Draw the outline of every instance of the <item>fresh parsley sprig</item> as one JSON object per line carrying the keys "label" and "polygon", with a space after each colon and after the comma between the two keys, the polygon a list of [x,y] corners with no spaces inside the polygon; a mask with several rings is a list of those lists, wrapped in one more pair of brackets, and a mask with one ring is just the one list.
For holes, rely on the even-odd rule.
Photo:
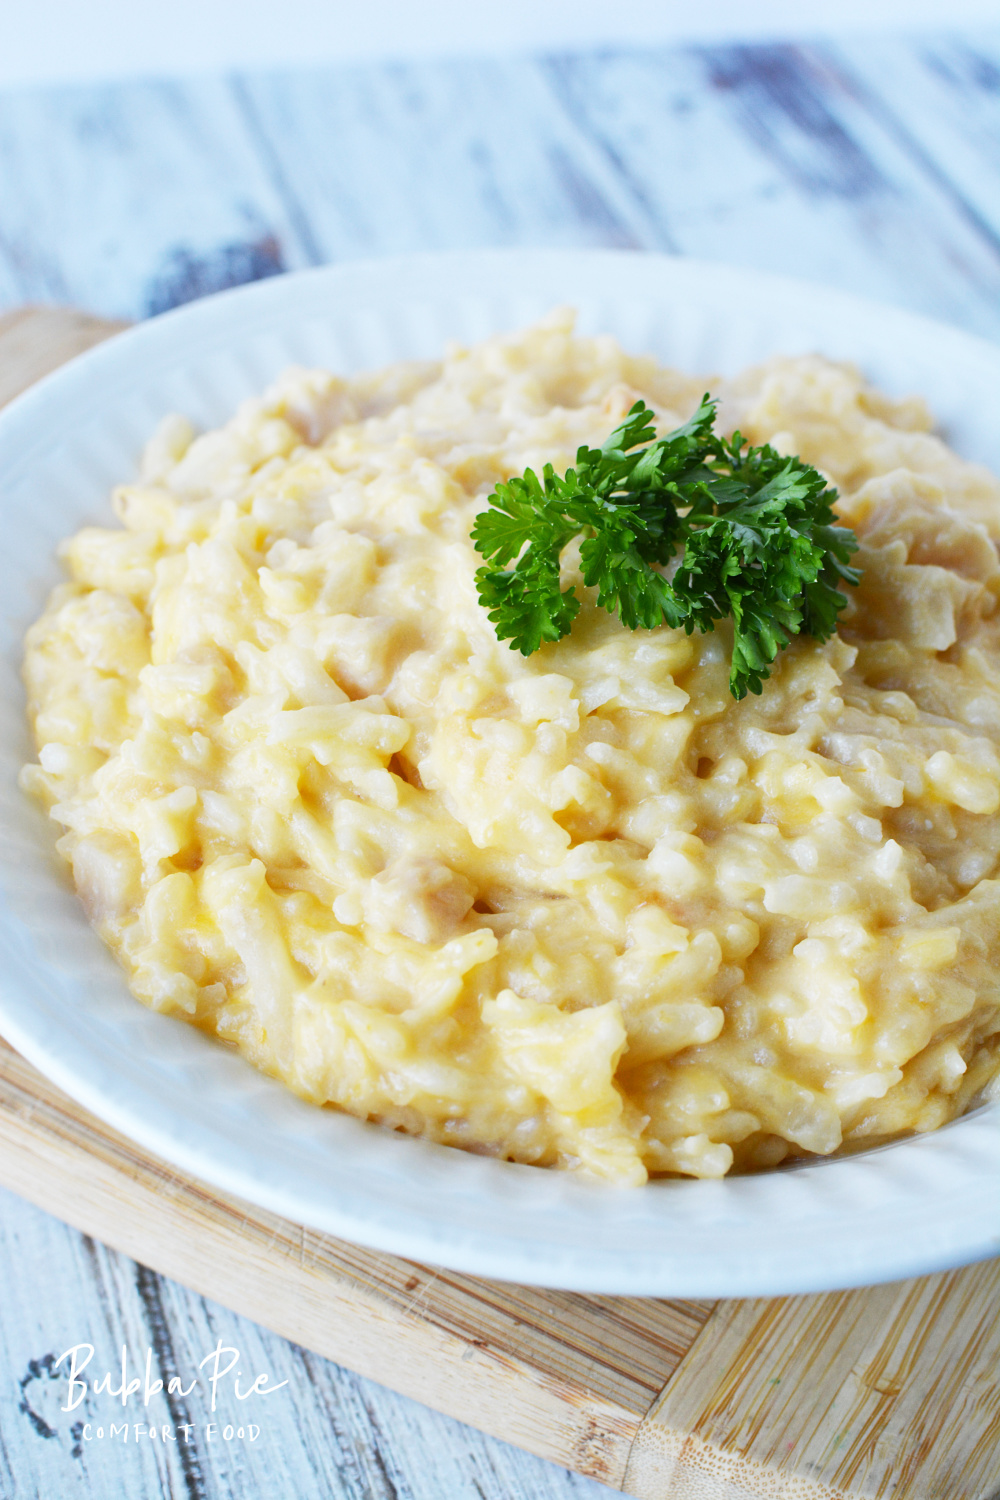
{"label": "fresh parsley sprig", "polygon": [[[860,574],[848,561],[858,545],[852,531],[838,525],[831,506],[837,495],[815,468],[766,446],[748,448],[738,432],[729,442],[713,430],[717,402],[706,394],[690,421],[657,440],[651,411],[640,400],[600,448],[579,447],[575,466],[561,477],[547,464],[541,479],[530,469],[495,488],[489,509],[477,515],[471,539],[488,564],[476,572],[476,588],[499,637],[526,655],[568,634],[581,606],[575,590],[560,588],[560,556],[568,542],[583,534],[580,553],[583,582],[598,589],[597,603],[631,629],[666,625],[707,632],[719,618],[732,617],[735,625],[730,687],[735,698],[759,692],[778,651],[800,632],[824,641],[833,633],[844,598],[837,583],[857,584]],[[670,578],[663,571],[681,554]]]}

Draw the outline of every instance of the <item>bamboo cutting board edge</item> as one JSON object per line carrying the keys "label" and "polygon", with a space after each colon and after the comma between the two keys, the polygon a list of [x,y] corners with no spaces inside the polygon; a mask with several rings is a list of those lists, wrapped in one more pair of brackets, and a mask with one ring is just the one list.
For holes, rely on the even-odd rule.
{"label": "bamboo cutting board edge", "polygon": [[0,1183],[139,1261],[322,1355],[483,1430],[644,1500],[934,1500],[993,1500],[1000,1481],[1000,1318],[1000,1261],[859,1291],[715,1303],[586,1296],[478,1280],[362,1249],[289,1223],[188,1178],[150,1157],[61,1094],[6,1044],[0,1044]]}
{"label": "bamboo cutting board edge", "polygon": [[[1000,1261],[888,1286],[818,1296],[707,1303],[582,1296],[492,1283],[439,1271],[337,1242],[223,1196],[150,1158],[60,1094],[5,1044],[0,1049],[0,1182],[84,1231],[315,1351],[493,1434],[647,1500],[995,1500],[1000,1483],[1000,1320],[990,1313],[1000,1291]],[[0,318],[0,402],[120,327],[68,309],[26,308]]]}

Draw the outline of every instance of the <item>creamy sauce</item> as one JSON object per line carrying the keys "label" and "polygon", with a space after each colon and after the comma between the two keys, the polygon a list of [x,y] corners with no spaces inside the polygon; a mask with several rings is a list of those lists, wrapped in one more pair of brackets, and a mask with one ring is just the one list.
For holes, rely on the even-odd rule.
{"label": "creamy sauce", "polygon": [[595,606],[567,549],[563,567],[586,601],[570,637],[526,659],[499,642],[476,597],[470,526],[497,480],[548,461],[565,469],[581,442],[598,445],[640,395],[667,430],[691,414],[706,384],[624,354],[611,339],[578,339],[561,312],[530,331],[451,351],[441,365],[405,366],[352,381],[294,370],[219,431],[196,437],[180,417],[166,421],[147,449],[140,480],[115,492],[119,527],[83,529],[63,549],[70,576],[27,637],[26,676],[40,759],[22,777],[64,830],[60,843],[89,914],[143,1002],[214,1033],[303,1096],[455,1145],[634,1184],[657,1172],[712,1177],[934,1128],[963,1110],[1000,1064],[1000,615],[1000,483],[931,437],[920,402],[894,403],[867,388],[855,370],[813,357],[783,360],[712,386],[726,426],[815,463],[842,490],[841,515],[860,534],[862,576],[831,642],[797,641],[781,655],[761,697],[734,703],[727,686],[730,633],[629,632]]}

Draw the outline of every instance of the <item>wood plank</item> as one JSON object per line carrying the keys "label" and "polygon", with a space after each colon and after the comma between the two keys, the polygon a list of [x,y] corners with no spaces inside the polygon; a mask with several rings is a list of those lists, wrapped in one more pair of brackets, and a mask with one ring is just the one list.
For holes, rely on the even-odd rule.
{"label": "wood plank", "polygon": [[23,307],[0,317],[0,405],[5,404],[24,389],[71,358],[127,326],[124,322],[116,323],[67,308]]}
{"label": "wood plank", "polygon": [[258,155],[225,80],[204,79],[175,83],[140,81],[108,87],[13,91],[0,95],[0,291],[9,286],[18,301],[72,303],[109,318],[139,318],[208,291],[312,263],[309,250]]}
{"label": "wood plank", "polygon": [[989,336],[1000,336],[1000,254],[991,237],[982,233],[956,205],[954,194],[867,104],[862,94],[820,47],[756,46],[637,51],[556,59],[548,65],[553,87],[580,130],[620,166],[634,190],[683,253],[721,259],[825,282],[951,320]]}
{"label": "wood plank", "polygon": [[255,1321],[356,1371],[562,1465],[619,1486],[633,1439],[645,1412],[711,1313],[711,1304],[583,1296],[486,1282],[367,1251],[282,1220],[180,1175],[150,1157],[60,1094],[6,1044],[0,1044],[0,1183],[98,1239]]}
{"label": "wood plank", "polygon": [[325,259],[396,249],[501,243],[634,245],[718,258],[808,277],[952,318],[979,331],[1000,333],[1000,252],[963,210],[949,184],[885,121],[843,64],[835,67],[825,50],[761,46],[705,49],[657,48],[536,60],[448,63],[249,77],[237,87],[251,127],[292,199],[307,206],[317,254]]}
{"label": "wood plank", "polygon": [[948,188],[961,212],[1000,245],[1000,30],[982,31],[963,37],[932,37],[906,39],[868,38],[864,43],[843,41],[827,53],[845,88],[856,93],[873,115]]}
{"label": "wood plank", "polygon": [[1000,1321],[996,1314],[1000,1285],[1000,1262],[994,1260],[965,1270],[859,1291],[783,1299],[756,1299],[721,1305],[643,1424],[629,1462],[624,1488],[640,1497],[700,1495],[699,1482],[710,1494],[821,1497],[846,1496],[991,1500],[1000,1477]]}
{"label": "wood plank", "polygon": [[[852,53],[762,46],[726,49],[654,48],[548,59],[477,60],[255,75],[240,79],[21,92],[0,99],[0,297],[80,303],[106,315],[137,317],[201,292],[295,266],[371,253],[486,244],[620,245],[675,250],[807,276],[917,308],[990,334],[1000,333],[1000,253],[962,205],[977,156],[989,156],[993,114],[988,80],[974,113],[984,144],[957,152],[930,152],[886,114]],[[893,41],[882,54],[885,87],[907,63],[904,43]],[[929,114],[960,113],[965,78]]]}
{"label": "wood plank", "polygon": [[528,1450],[646,1500],[742,1500],[746,1496],[924,1500],[930,1495],[989,1500],[1000,1480],[1000,1325],[995,1314],[1000,1262],[859,1292],[715,1304],[584,1296],[485,1282],[367,1251],[293,1225],[183,1177],[143,1153],[58,1093],[9,1048],[0,1045],[0,1182],[81,1229],[260,1324],[390,1387]]}
{"label": "wood plank", "polygon": [[[4,1294],[0,1302],[0,1368],[5,1374],[5,1396],[0,1405],[0,1494],[10,1500],[37,1496],[59,1500],[99,1500],[119,1494],[137,1500],[233,1500],[237,1497],[321,1497],[328,1500],[605,1500],[615,1492],[457,1422],[308,1351],[75,1231],[11,1193],[0,1189],[0,1254]],[[120,1366],[122,1344],[127,1345],[130,1372],[142,1376],[149,1348],[154,1378],[182,1377],[186,1397],[158,1393],[145,1405],[142,1391],[128,1401],[128,1417],[158,1430],[188,1422],[187,1442],[110,1439],[108,1421],[122,1421],[121,1401],[91,1392],[76,1410],[67,1414],[65,1369],[52,1369],[61,1352],[83,1340],[96,1348],[88,1373],[101,1374]],[[228,1379],[221,1382],[216,1412],[204,1383],[191,1388],[201,1361],[219,1342],[238,1351],[244,1389],[262,1371],[275,1394],[241,1402]],[[218,1441],[227,1423],[237,1429],[249,1420],[260,1428],[256,1440]],[[90,1421],[90,1440],[83,1438],[82,1423]]]}
{"label": "wood plank", "polygon": [[[178,1174],[79,1108],[0,1042],[0,1184],[149,1266],[302,1345],[499,1437],[645,1500],[879,1500],[989,1500],[1000,1481],[1000,1324],[995,1316],[1000,1261],[892,1286],[806,1297],[718,1303],[583,1296],[483,1281],[370,1252],[289,1223]],[[0,324],[0,370],[16,385],[14,354],[35,326],[45,329],[49,356],[101,331],[69,316],[60,335],[58,314],[29,312]]]}
{"label": "wood plank", "polygon": [[317,253],[324,261],[381,253],[513,244],[674,248],[668,230],[649,210],[615,162],[582,131],[555,99],[542,66],[536,60],[500,58],[246,76],[234,86],[251,131],[286,195],[307,213]]}

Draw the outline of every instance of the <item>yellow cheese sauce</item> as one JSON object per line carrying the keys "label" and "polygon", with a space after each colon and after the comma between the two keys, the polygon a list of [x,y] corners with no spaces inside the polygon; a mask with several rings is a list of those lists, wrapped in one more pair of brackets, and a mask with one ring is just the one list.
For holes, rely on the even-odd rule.
{"label": "yellow cheese sauce", "polygon": [[211,1032],[304,1097],[452,1145],[635,1185],[664,1172],[710,1178],[934,1128],[964,1110],[1000,1067],[1000,481],[946,449],[918,401],[895,403],[868,388],[856,370],[814,356],[780,360],[712,386],[724,426],[814,463],[841,489],[840,516],[859,533],[862,576],[829,643],[800,638],[780,656],[761,697],[734,702],[727,685],[731,632],[627,631],[581,586],[571,545],[562,562],[585,602],[570,636],[526,659],[498,640],[476,596],[470,527],[496,482],[530,466],[569,467],[581,442],[598,446],[640,396],[666,431],[690,416],[707,384],[625,354],[611,338],[578,338],[562,311],[530,330],[348,382],[323,372],[291,371],[220,430],[196,437],[181,417],[166,421],[146,449],[140,479],[114,493],[119,526],[83,529],[63,547],[69,575],[27,637],[25,673],[39,756],[22,781],[49,809],[87,911],[142,1001]]}

